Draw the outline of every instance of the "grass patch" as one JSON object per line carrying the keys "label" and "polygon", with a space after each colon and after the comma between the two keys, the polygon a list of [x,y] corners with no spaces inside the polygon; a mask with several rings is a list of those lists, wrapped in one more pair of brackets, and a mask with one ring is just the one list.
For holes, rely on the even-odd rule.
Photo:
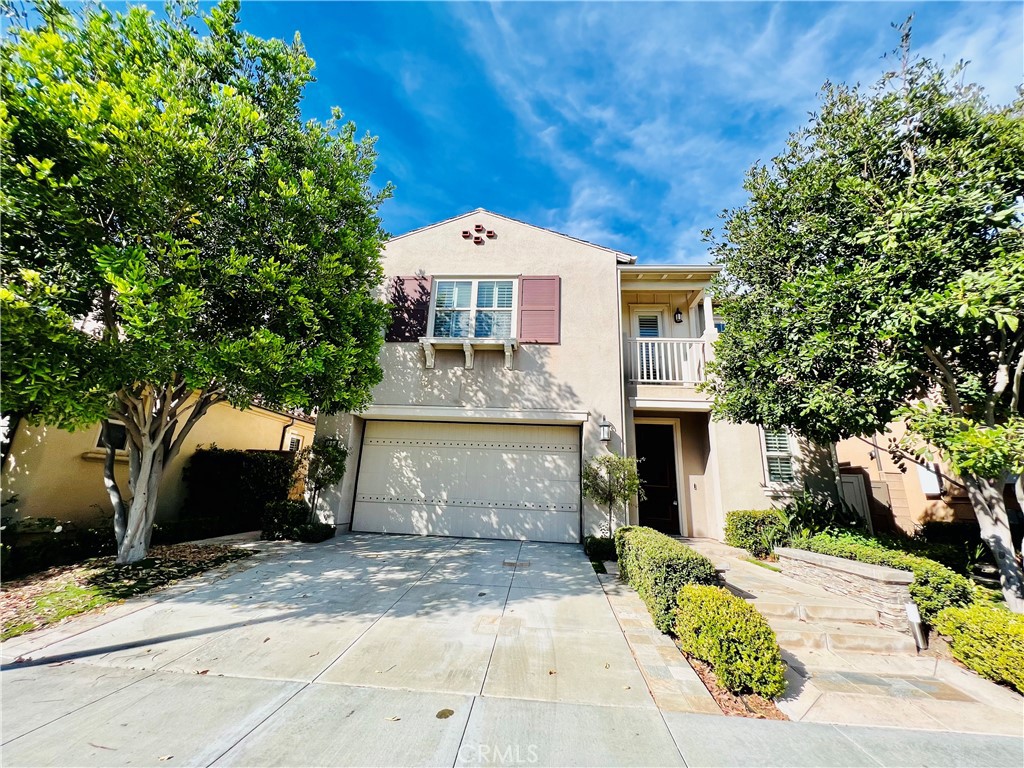
{"label": "grass patch", "polygon": [[778,573],[782,573],[782,569],[774,564],[752,557],[745,557],[744,560],[751,563],[771,571]]}
{"label": "grass patch", "polygon": [[149,558],[126,567],[115,565],[113,556],[94,558],[77,564],[58,566],[31,576],[4,584],[0,597],[1,640],[6,640],[28,632],[152,590],[216,567],[252,555],[253,551],[225,545],[178,544],[153,547]]}

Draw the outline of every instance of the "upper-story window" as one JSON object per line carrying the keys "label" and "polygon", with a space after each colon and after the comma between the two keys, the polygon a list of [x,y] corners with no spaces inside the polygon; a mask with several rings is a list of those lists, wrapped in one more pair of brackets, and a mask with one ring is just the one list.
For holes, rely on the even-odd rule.
{"label": "upper-story window", "polygon": [[513,331],[513,314],[516,280],[475,279],[453,280],[441,279],[436,281],[436,289],[434,293],[432,335],[437,338],[511,338]]}
{"label": "upper-story window", "polygon": [[770,483],[792,483],[795,479],[794,460],[790,437],[785,431],[777,430],[763,430],[768,479]]}

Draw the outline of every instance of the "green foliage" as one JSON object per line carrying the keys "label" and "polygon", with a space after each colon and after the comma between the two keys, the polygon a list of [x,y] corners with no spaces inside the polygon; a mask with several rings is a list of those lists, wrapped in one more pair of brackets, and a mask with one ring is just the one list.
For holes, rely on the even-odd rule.
{"label": "green foliage", "polygon": [[964,608],[951,607],[940,612],[935,622],[936,630],[949,638],[952,654],[971,669],[988,678],[1011,686],[1024,695],[1024,616],[1012,613],[1003,606],[976,604]]}
{"label": "green foliage", "polygon": [[791,537],[835,530],[846,530],[863,532],[866,525],[856,510],[831,493],[806,489],[790,500],[779,513]]}
{"label": "green foliage", "polygon": [[53,518],[25,518],[18,520],[4,518],[2,526],[3,546],[3,556],[0,562],[0,578],[8,579],[38,572],[51,567],[76,563],[94,557],[111,554],[115,551],[115,543],[112,537],[110,524],[83,525],[70,521],[58,521]]}
{"label": "green foliage", "polygon": [[639,477],[636,458],[607,453],[591,459],[583,466],[581,479],[583,495],[608,507],[609,516],[608,535],[611,536],[614,530],[613,517],[614,509],[619,506],[625,508],[633,497],[643,500],[645,496]]}
{"label": "green foliage", "polygon": [[688,584],[712,585],[718,582],[714,565],[709,559],[677,540],[647,527],[627,526],[617,529],[614,536],[621,578],[633,587],[647,606],[657,627],[665,633],[672,632],[675,620],[676,596],[680,588]]}
{"label": "green foliage", "polygon": [[815,535],[794,539],[791,546],[819,553],[913,572],[914,580],[908,589],[925,622],[932,622],[943,609],[953,606],[966,606],[972,602],[973,586],[970,580],[939,563],[921,556],[887,548],[879,541],[851,533],[834,534],[820,533]]}
{"label": "green foliage", "polygon": [[596,561],[600,562],[617,560],[617,556],[614,539],[611,537],[587,536],[584,539],[584,552],[591,561]]}
{"label": "green foliage", "polygon": [[126,505],[115,482],[108,483],[123,563],[143,557],[155,512],[160,477],[197,421],[216,403],[356,412],[367,405],[382,374],[378,360],[389,309],[378,297],[382,274],[379,256],[386,237],[377,210],[392,188],[373,189],[374,139],[361,138],[336,108],[328,121],[302,120],[302,98],[315,66],[299,41],[263,40],[239,29],[239,0],[224,0],[200,13],[197,2],[173,0],[162,19],[140,4],[117,14],[95,4],[78,5],[74,14],[49,0],[27,17],[40,25],[6,28],[0,44],[0,163],[5,171],[0,207],[5,232],[0,244],[0,311],[4,318],[4,342],[0,350],[2,410],[65,429],[86,426],[112,415],[126,423],[132,503]]}
{"label": "green foliage", "polygon": [[944,459],[954,475],[972,476],[1001,480],[1005,475],[1024,473],[1024,416],[1011,416],[1003,423],[989,424],[972,416],[952,414],[946,409],[923,403],[916,403],[902,411],[908,430],[902,444],[920,457],[929,460]]}
{"label": "green foliage", "polygon": [[318,543],[333,538],[336,534],[336,528],[333,524],[317,521],[311,521],[299,527],[296,532],[296,540],[305,543]]}
{"label": "green foliage", "polygon": [[726,513],[725,540],[729,545],[745,549],[756,558],[763,559],[772,554],[776,546],[784,544],[788,539],[788,529],[777,508],[764,510],[734,510]]}
{"label": "green foliage", "polygon": [[306,488],[310,493],[311,514],[315,515],[317,508],[317,501],[322,491],[340,482],[345,473],[348,449],[339,438],[332,436],[317,436],[309,448],[302,451],[298,462],[305,465],[305,480]]}
{"label": "green foliage", "polygon": [[187,488],[187,508],[193,517],[218,517],[225,520],[226,532],[248,531],[257,529],[263,511],[269,503],[287,500],[294,485],[297,468],[295,453],[282,451],[263,451],[227,450],[214,447],[195,451],[182,475]]}
{"label": "green foliage", "polygon": [[277,500],[269,503],[265,506],[261,519],[261,540],[297,540],[299,529],[308,524],[311,511],[304,501],[298,500]]}
{"label": "green foliage", "polygon": [[785,668],[774,632],[765,620],[752,605],[721,587],[689,585],[681,588],[678,593],[675,631],[682,651],[710,664],[719,683],[733,693],[754,693],[769,699],[779,698],[786,690]]}
{"label": "green foliage", "polygon": [[710,387],[719,416],[793,430],[822,444],[853,435],[870,435],[885,426],[912,399],[950,384],[961,403],[1000,422],[1009,415],[1010,392],[995,389],[999,367],[1020,359],[1024,309],[1024,242],[1018,201],[1024,178],[1024,98],[1007,107],[991,106],[977,87],[965,84],[958,69],[946,74],[933,63],[909,56],[909,30],[905,30],[903,65],[870,88],[826,84],[811,123],[791,136],[785,150],[768,165],[754,166],[747,175],[748,204],[727,214],[722,237],[712,243],[717,261],[726,267],[718,291],[725,328],[717,343]]}

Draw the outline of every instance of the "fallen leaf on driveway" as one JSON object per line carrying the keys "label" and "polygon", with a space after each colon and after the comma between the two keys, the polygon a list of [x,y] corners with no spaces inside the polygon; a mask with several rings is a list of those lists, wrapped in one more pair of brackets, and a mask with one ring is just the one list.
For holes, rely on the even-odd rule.
{"label": "fallen leaf on driveway", "polygon": [[397,716],[393,716],[385,718],[385,720],[390,721],[399,721],[401,718]]}
{"label": "fallen leaf on driveway", "polygon": [[310,658],[314,657],[320,654],[319,650],[309,655],[309,659]]}
{"label": "fallen leaf on driveway", "polygon": [[450,717],[454,714],[454,710],[449,708],[445,708],[437,712],[436,717],[438,719],[446,719]]}
{"label": "fallen leaf on driveway", "polygon": [[96,744],[91,742],[88,742],[90,746],[101,749],[111,751],[116,751],[116,749],[101,745]]}
{"label": "fallen leaf on driveway", "polygon": [[197,672],[198,675],[207,675],[209,671],[209,669],[205,669]]}
{"label": "fallen leaf on driveway", "polygon": [[557,674],[556,670],[549,670],[548,673],[550,675],[548,676]]}
{"label": "fallen leaf on driveway", "polygon": [[270,639],[270,637],[268,637],[264,639],[263,643],[265,643],[269,641]]}
{"label": "fallen leaf on driveway", "polygon": [[163,755],[165,756],[161,756],[157,759],[160,761],[167,761],[172,759],[174,755]]}
{"label": "fallen leaf on driveway", "polygon": [[604,668],[606,669],[610,669],[610,665],[609,663],[605,663]]}

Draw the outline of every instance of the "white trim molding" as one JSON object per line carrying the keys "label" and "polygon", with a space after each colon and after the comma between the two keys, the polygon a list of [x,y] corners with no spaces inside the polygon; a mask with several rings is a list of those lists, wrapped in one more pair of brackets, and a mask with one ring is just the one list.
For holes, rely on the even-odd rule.
{"label": "white trim molding", "polygon": [[538,424],[583,424],[591,418],[587,411],[570,411],[542,409],[469,408],[449,406],[387,405],[372,405],[357,415],[368,420],[432,421],[447,422],[471,422],[475,421],[531,423]]}

